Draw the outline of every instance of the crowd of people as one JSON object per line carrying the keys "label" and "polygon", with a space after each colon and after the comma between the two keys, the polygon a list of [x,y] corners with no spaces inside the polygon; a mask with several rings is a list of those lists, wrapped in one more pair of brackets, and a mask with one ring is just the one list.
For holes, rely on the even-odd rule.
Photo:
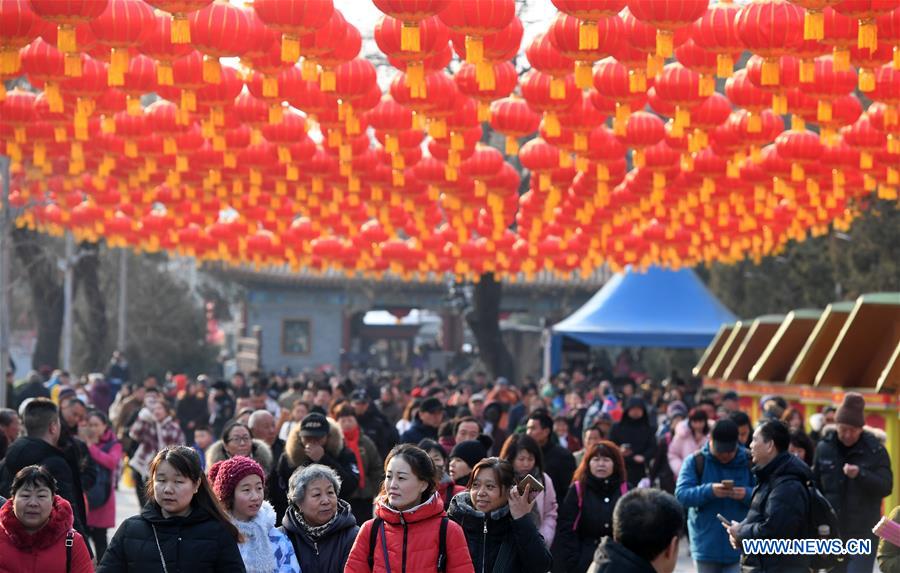
{"label": "crowd of people", "polygon": [[[78,379],[60,371],[31,375],[12,392],[14,408],[0,412],[0,572],[246,571],[287,573],[370,572],[672,572],[685,540],[698,573],[799,573],[823,566],[842,573],[870,573],[877,558],[883,572],[900,573],[900,549],[872,532],[884,512],[900,523],[900,510],[881,507],[894,482],[883,431],[866,425],[864,398],[851,391],[839,405],[810,413],[774,394],[760,400],[761,418],[753,423],[737,393],[691,386],[674,375],[660,383],[576,370],[539,383],[527,378],[518,384],[478,372],[467,378],[436,373],[417,378],[353,371],[342,377],[325,373],[291,375],[235,374],[229,381],[173,375],[132,382],[119,361],[115,370]],[[830,561],[807,555],[753,555],[742,550],[745,539],[870,539],[872,552]],[[116,526],[116,491],[132,487],[141,511]]]}

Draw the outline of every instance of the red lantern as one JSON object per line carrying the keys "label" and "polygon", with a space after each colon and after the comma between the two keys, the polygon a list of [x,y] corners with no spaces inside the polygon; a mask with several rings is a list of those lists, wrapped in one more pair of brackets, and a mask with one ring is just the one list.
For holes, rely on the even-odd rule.
{"label": "red lantern", "polygon": [[703,102],[708,97],[700,94],[700,75],[696,72],[687,68],[678,62],[665,65],[662,72],[657,76],[654,86],[656,92],[660,98],[675,106],[674,124],[677,129],[690,126],[690,108]]}
{"label": "red lantern", "polygon": [[65,56],[53,46],[38,38],[21,50],[22,71],[27,74],[31,83],[36,84],[43,83],[43,89],[47,96],[50,108],[54,113],[63,112],[63,103],[59,88],[59,81],[65,78]]}
{"label": "red lantern", "polygon": [[598,20],[593,23],[596,45],[592,48],[581,48],[581,33],[580,22],[577,18],[564,14],[559,14],[551,26],[547,36],[552,44],[563,56],[576,61],[575,71],[576,77],[576,85],[584,90],[591,87],[592,66],[595,61],[611,54],[615,46],[624,40],[624,24],[619,16],[615,15]]}
{"label": "red lantern", "polygon": [[484,37],[502,31],[515,17],[515,0],[469,0],[464,2],[449,2],[446,7],[439,15],[440,19],[454,32],[466,35],[466,62],[474,64],[481,63],[484,59]]}
{"label": "red lantern", "polygon": [[755,2],[742,7],[735,20],[740,39],[748,50],[763,57],[765,61],[762,70],[762,84],[767,85],[775,85],[779,83],[778,57],[789,53],[803,42],[803,9],[784,0],[772,0],[765,2]]}
{"label": "red lantern", "polygon": [[173,23],[172,18],[167,16],[156,16],[153,21],[147,24],[137,49],[143,54],[158,61],[157,70],[159,85],[168,86],[173,84],[172,62],[191,53],[193,48],[188,44],[177,44],[172,41],[172,29]]}
{"label": "red lantern", "polygon": [[110,48],[111,52],[108,81],[110,86],[123,86],[125,72],[128,68],[128,50],[135,47],[140,43],[142,34],[152,24],[154,19],[152,11],[143,0],[109,0],[105,11],[91,22],[91,28],[99,43]]}
{"label": "red lantern", "polygon": [[723,78],[730,77],[733,71],[734,61],[734,54],[739,53],[744,47],[739,35],[735,21],[740,8],[733,3],[721,2],[710,7],[694,24],[691,31],[693,41],[698,46],[717,55],[717,76]]}
{"label": "red lantern", "polygon": [[562,82],[562,89],[554,88],[554,78],[536,70],[530,70],[523,79],[521,85],[522,95],[533,109],[546,114],[545,118],[547,130],[550,135],[555,136],[559,134],[559,125],[558,114],[577,102],[581,92],[576,88],[573,75],[567,76]]}
{"label": "red lantern", "polygon": [[493,86],[479,85],[477,77],[477,65],[465,64],[455,73],[455,80],[460,92],[479,101],[478,113],[480,121],[490,121],[490,103],[495,100],[510,95],[518,83],[518,76],[514,65],[507,61],[501,63],[489,64],[493,69],[491,76],[493,80]]}
{"label": "red lantern", "polygon": [[76,0],[61,2],[57,0],[30,0],[31,7],[35,14],[48,21],[58,26],[57,49],[65,53],[73,53],[79,51],[76,42],[75,29],[76,25],[86,23],[102,14],[107,6],[108,0]]}
{"label": "red lantern", "polygon": [[286,62],[294,62],[300,58],[300,50],[299,37],[313,33],[327,24],[335,11],[332,0],[257,0],[253,5],[254,9],[264,23],[275,30],[283,33],[282,42],[282,60]]}
{"label": "red lantern", "polygon": [[214,3],[192,14],[189,19],[191,28],[192,43],[196,49],[205,55],[203,69],[203,80],[210,83],[217,83],[222,79],[218,57],[235,57],[243,55],[256,39],[250,35],[253,30],[248,12],[231,4],[215,2]]}
{"label": "red lantern", "polygon": [[158,9],[168,13],[172,16],[171,33],[170,39],[173,44],[188,44],[191,42],[190,25],[188,18],[188,14],[204,8],[213,2],[213,0],[145,0],[151,5]]}
{"label": "red lantern", "polygon": [[822,121],[830,121],[832,116],[832,106],[831,101],[836,98],[852,92],[857,87],[857,74],[852,68],[844,71],[838,71],[833,56],[823,56],[815,60],[815,80],[812,85],[806,88],[806,94],[819,98],[818,109],[818,118]]}
{"label": "red lantern", "polygon": [[511,155],[518,153],[519,148],[517,139],[528,135],[537,131],[540,123],[540,116],[532,111],[525,100],[513,96],[496,101],[491,105],[491,127],[496,131],[506,136],[506,154]]}
{"label": "red lantern", "polygon": [[[405,70],[411,86],[415,88],[424,87],[424,78],[425,68],[423,60],[436,55],[447,48],[449,37],[449,32],[444,24],[435,16],[415,21],[415,28],[409,28],[406,23],[386,15],[376,25],[374,31],[374,38],[380,50],[392,60],[406,62]],[[414,34],[416,41],[415,46],[417,50],[404,49],[404,40],[413,41],[406,34]]]}
{"label": "red lantern", "polygon": [[634,148],[633,162],[636,167],[644,167],[644,157],[643,150],[648,147],[654,145],[663,139],[665,132],[664,123],[658,116],[644,111],[638,111],[631,114],[627,122],[624,135],[620,139],[628,146]]}
{"label": "red lantern", "polygon": [[625,6],[625,0],[551,0],[559,11],[578,19],[578,36],[579,40],[578,45],[580,50],[590,50],[599,48],[601,44],[600,39],[601,35],[598,28],[598,22],[605,18],[617,15]]}
{"label": "red lantern", "polygon": [[834,10],[848,17],[859,19],[857,48],[873,51],[878,47],[876,21],[879,16],[886,14],[900,7],[900,1],[896,0],[843,0],[834,5]]}
{"label": "red lantern", "polygon": [[11,0],[0,3],[0,76],[17,73],[20,67],[19,50],[30,43],[38,35],[40,28],[40,21],[35,15],[30,6],[29,0]]}
{"label": "red lantern", "polygon": [[411,52],[419,52],[421,48],[419,22],[435,16],[445,8],[450,0],[373,0],[376,7],[390,17],[402,22],[402,28],[400,36],[400,50]]}
{"label": "red lantern", "polygon": [[791,174],[791,179],[796,182],[804,181],[805,177],[804,166],[817,162],[822,156],[823,148],[818,135],[810,131],[801,131],[789,130],[780,134],[775,141],[775,146],[779,156],[793,163]]}
{"label": "red lantern", "polygon": [[632,15],[637,19],[657,29],[656,42],[656,55],[665,58],[672,57],[674,48],[674,31],[691,25],[706,12],[708,5],[707,0],[627,0],[628,7]]}

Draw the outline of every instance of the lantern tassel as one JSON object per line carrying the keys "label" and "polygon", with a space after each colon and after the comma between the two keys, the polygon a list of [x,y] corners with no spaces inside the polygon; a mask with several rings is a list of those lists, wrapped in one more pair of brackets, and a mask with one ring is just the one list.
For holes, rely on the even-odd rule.
{"label": "lantern tassel", "polygon": [[674,36],[672,31],[658,29],[656,36],[656,55],[663,58],[668,58],[672,57],[674,48]]}
{"label": "lantern tassel", "polygon": [[479,91],[489,91],[494,90],[496,86],[496,82],[493,63],[485,60],[476,65],[476,79]]}
{"label": "lantern tassel", "polygon": [[894,69],[900,69],[900,46],[894,46],[893,51],[892,63]]}
{"label": "lantern tassel", "polygon": [[9,75],[14,74],[20,70],[20,62],[19,51],[15,49],[4,48],[0,50],[0,75]]}
{"label": "lantern tassel", "polygon": [[583,90],[590,89],[593,83],[593,69],[592,62],[588,61],[579,61],[576,62],[575,71],[575,81],[578,88]]}
{"label": "lantern tassel", "polygon": [[49,81],[44,85],[44,91],[47,97],[49,108],[52,113],[61,113],[64,111],[64,107],[59,88],[59,84],[55,82]]}
{"label": "lantern tassel", "polygon": [[824,13],[820,10],[807,9],[804,19],[804,40],[822,40],[824,37]]}
{"label": "lantern tassel", "polygon": [[196,93],[192,90],[183,90],[181,94],[180,103],[180,109],[183,111],[193,112],[196,111]]}
{"label": "lantern tassel", "polygon": [[127,95],[127,111],[128,115],[136,116],[141,115],[142,111],[141,102],[139,96]]}
{"label": "lantern tassel", "polygon": [[772,99],[772,109],[775,114],[780,115],[784,115],[788,113],[787,104],[787,97],[783,94],[777,93],[779,94],[773,94]]}
{"label": "lantern tassel", "polygon": [[762,65],[761,81],[763,86],[774,86],[779,84],[779,60],[776,58],[765,58]]}
{"label": "lantern tassel", "polygon": [[799,78],[801,83],[812,83],[815,79],[815,63],[813,59],[801,59],[799,69]]}
{"label": "lantern tassel", "polygon": [[407,52],[421,52],[420,39],[420,34],[418,22],[403,22],[401,29],[401,50]]}
{"label": "lantern tassel", "polygon": [[644,167],[646,163],[644,151],[637,148],[633,150],[632,159],[634,166],[639,168]]}
{"label": "lantern tassel", "polygon": [[204,82],[214,84],[219,84],[221,81],[221,67],[218,58],[213,58],[208,56],[204,58],[202,72],[202,77]]}
{"label": "lantern tassel", "polygon": [[[423,62],[411,62],[407,64],[406,77],[407,83],[410,89],[410,97],[416,99],[425,99],[427,96],[424,66]],[[479,72],[476,68],[476,74]]]}
{"label": "lantern tassel", "polygon": [[68,77],[81,77],[83,72],[82,67],[82,55],[79,53],[67,53],[64,57],[64,75]]}
{"label": "lantern tassel", "polygon": [[336,74],[333,70],[327,69],[323,69],[320,78],[320,87],[321,91],[326,92],[334,92],[336,88]]}
{"label": "lantern tassel", "polygon": [[561,128],[557,113],[551,110],[550,112],[545,112],[544,117],[544,124],[548,137],[558,137],[560,134]]}
{"label": "lantern tassel", "polygon": [[285,34],[282,36],[281,49],[281,62],[294,63],[300,58],[300,51],[299,40],[296,36],[289,34]]}
{"label": "lantern tassel", "polygon": [[187,14],[177,13],[172,16],[171,31],[171,42],[174,44],[187,44],[191,42],[190,26]]}
{"label": "lantern tassel", "polygon": [[873,69],[869,68],[860,68],[858,79],[858,87],[861,92],[872,92],[875,88],[875,74]]}
{"label": "lantern tassel", "polygon": [[557,100],[561,100],[565,99],[566,95],[566,86],[565,81],[561,78],[552,77],[550,83],[550,93],[551,99]]}
{"label": "lantern tassel", "polygon": [[819,100],[817,108],[817,120],[820,122],[827,122],[832,120],[832,105],[830,101],[826,100]]}
{"label": "lantern tassel", "polygon": [[157,80],[159,85],[168,86],[173,85],[174,81],[173,69],[171,62],[159,61],[157,69]]}
{"label": "lantern tassel", "polygon": [[845,72],[849,70],[850,66],[850,53],[849,49],[837,46],[833,47],[833,68],[835,72]]}
{"label": "lantern tassel", "polygon": [[484,47],[482,38],[473,36],[469,36],[467,35],[465,39],[466,62],[472,64],[477,64],[484,61]]}
{"label": "lantern tassel", "polygon": [[490,105],[488,102],[480,101],[477,104],[477,114],[479,122],[489,122],[491,117]]}
{"label": "lantern tassel", "polygon": [[635,69],[629,70],[629,93],[644,93],[647,89],[646,73],[645,69],[639,68]]}
{"label": "lantern tassel", "polygon": [[717,68],[716,75],[720,78],[727,78],[731,76],[733,72],[734,62],[731,54],[721,53],[717,55]]}
{"label": "lantern tassel", "polygon": [[877,49],[877,30],[876,21],[873,19],[860,19],[859,23],[857,45],[858,49],[868,49],[871,53]]}
{"label": "lantern tassel", "polygon": [[262,82],[263,96],[267,98],[274,98],[278,97],[278,83],[277,78],[269,76],[265,76]]}
{"label": "lantern tassel", "polygon": [[124,73],[128,70],[129,62],[129,55],[126,49],[113,48],[111,51],[107,82],[109,86],[120,86],[124,85]]}
{"label": "lantern tassel", "polygon": [[77,46],[75,28],[74,26],[66,24],[59,24],[57,32],[57,49],[62,52],[67,53],[72,53],[77,52]]}
{"label": "lantern tassel", "polygon": [[507,137],[505,143],[505,150],[506,154],[510,156],[517,155],[520,146],[517,138],[513,137]]}
{"label": "lantern tassel", "polygon": [[597,22],[583,21],[579,21],[579,50],[595,50],[599,48],[599,35]]}

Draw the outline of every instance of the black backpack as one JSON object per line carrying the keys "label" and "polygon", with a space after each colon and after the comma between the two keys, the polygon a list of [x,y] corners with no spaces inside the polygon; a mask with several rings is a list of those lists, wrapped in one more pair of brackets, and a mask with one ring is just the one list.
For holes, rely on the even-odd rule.
{"label": "black backpack", "polygon": [[[93,485],[86,493],[86,495],[89,509],[96,509],[102,506],[109,500],[111,492],[112,476],[112,471],[97,463],[97,476]],[[111,440],[100,446],[101,450],[107,454],[116,443],[116,440]]]}
{"label": "black backpack", "polygon": [[[447,561],[446,539],[449,517],[443,516],[441,521],[439,537],[439,552],[437,566],[437,573],[445,573]],[[383,537],[386,533],[383,529],[383,520],[377,516],[373,521],[370,531],[370,539],[368,557],[368,565],[370,571],[374,571],[374,555],[375,549],[378,539],[378,533],[381,529]],[[387,559],[386,552],[383,558]]]}
{"label": "black backpack", "polygon": [[[786,481],[790,479],[797,479],[803,484],[809,499],[809,511],[807,521],[807,529],[805,537],[809,539],[826,539],[841,540],[839,520],[837,514],[828,500],[818,488],[812,479],[806,480],[800,480],[795,476],[785,476],[777,481]],[[810,556],[810,568],[814,571],[831,571],[845,560],[842,555],[825,553]]]}
{"label": "black backpack", "polygon": [[[804,483],[810,498],[809,523],[808,539],[841,539],[839,520],[837,514],[828,500],[811,479]],[[844,561],[844,556],[833,554],[818,554],[811,557],[810,567],[814,570],[821,570],[830,571]]]}

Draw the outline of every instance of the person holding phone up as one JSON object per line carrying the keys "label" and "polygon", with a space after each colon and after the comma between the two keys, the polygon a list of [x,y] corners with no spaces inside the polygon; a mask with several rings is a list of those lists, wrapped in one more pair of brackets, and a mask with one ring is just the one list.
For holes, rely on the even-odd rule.
{"label": "person holding phone up", "polygon": [[732,420],[724,418],[717,421],[713,427],[710,441],[701,450],[685,459],[678,477],[675,494],[677,499],[688,511],[688,526],[690,535],[691,553],[698,573],[737,573],[740,569],[740,553],[730,545],[727,532],[720,523],[719,516],[724,516],[726,523],[743,521],[748,512],[755,482],[750,469],[752,464],[748,450],[738,443],[738,427]]}
{"label": "person holding phone up", "polygon": [[493,456],[482,460],[475,465],[471,474],[467,491],[457,494],[451,501],[448,517],[463,527],[475,572],[514,573],[546,573],[551,567],[552,557],[530,515],[534,505],[536,496],[543,487],[529,474],[519,484],[515,483],[513,465],[508,461]]}

